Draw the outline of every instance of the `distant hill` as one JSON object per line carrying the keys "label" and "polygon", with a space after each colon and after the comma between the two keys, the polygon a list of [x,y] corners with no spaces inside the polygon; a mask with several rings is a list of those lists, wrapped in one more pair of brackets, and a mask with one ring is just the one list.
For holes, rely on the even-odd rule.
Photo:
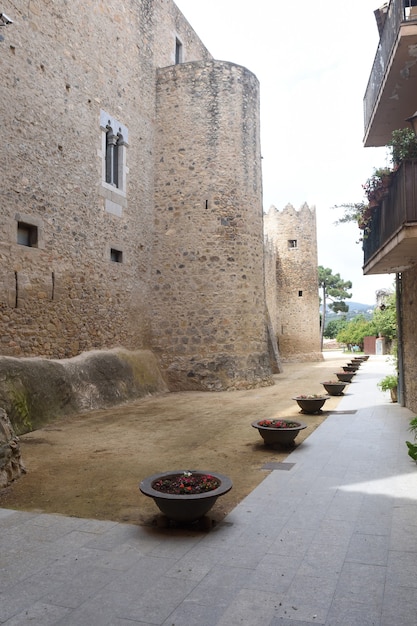
{"label": "distant hill", "polygon": [[338,314],[334,313],[331,309],[327,308],[326,315],[326,322],[339,317],[345,315],[347,320],[350,320],[358,315],[362,314],[366,316],[364,317],[370,318],[372,317],[372,313],[375,307],[375,305],[366,304],[362,303],[354,302],[347,300],[345,301],[349,308],[348,313],[344,314],[342,313]]}
{"label": "distant hill", "polygon": [[[375,305],[366,304],[357,302],[351,301],[347,299],[345,302],[349,307],[349,312],[356,311],[361,312],[371,310],[375,309]],[[327,306],[327,310],[330,312],[333,312],[328,308]]]}
{"label": "distant hill", "polygon": [[346,303],[349,307],[349,311],[365,311],[372,310],[375,308],[375,304],[373,305],[360,303],[347,300]]}

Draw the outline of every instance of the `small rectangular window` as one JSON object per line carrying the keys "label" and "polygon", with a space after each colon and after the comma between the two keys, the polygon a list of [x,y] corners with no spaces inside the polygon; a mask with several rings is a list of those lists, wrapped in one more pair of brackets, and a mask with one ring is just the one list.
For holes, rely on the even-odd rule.
{"label": "small rectangular window", "polygon": [[111,248],[110,253],[110,257],[112,262],[121,263],[123,262],[123,252],[114,248]]}
{"label": "small rectangular window", "polygon": [[293,239],[292,240],[288,240],[288,248],[290,249],[297,248],[297,240]]}
{"label": "small rectangular window", "polygon": [[299,290],[298,292],[298,296],[301,297],[302,297],[303,293],[302,290]]}
{"label": "small rectangular window", "polygon": [[37,226],[23,222],[18,222],[17,229],[17,242],[18,244],[30,247],[38,247],[38,230]]}

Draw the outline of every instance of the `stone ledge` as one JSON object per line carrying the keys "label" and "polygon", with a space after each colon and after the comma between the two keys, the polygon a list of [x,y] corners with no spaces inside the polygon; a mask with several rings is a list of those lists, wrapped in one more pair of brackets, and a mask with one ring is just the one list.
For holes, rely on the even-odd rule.
{"label": "stone ledge", "polygon": [[71,359],[51,360],[40,358],[26,358],[0,357],[0,407],[4,408],[8,414],[12,425],[17,434],[32,431],[59,417],[95,409],[106,408],[147,395],[167,392],[168,388],[163,378],[154,355],[149,350],[129,351],[121,348],[105,351],[97,351],[87,352]]}

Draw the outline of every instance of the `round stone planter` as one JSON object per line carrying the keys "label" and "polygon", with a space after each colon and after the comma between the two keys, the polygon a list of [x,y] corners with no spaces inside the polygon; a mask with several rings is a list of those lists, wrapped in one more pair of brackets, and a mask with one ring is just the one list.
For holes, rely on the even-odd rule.
{"label": "round stone planter", "polygon": [[259,424],[265,420],[260,420],[251,423],[252,427],[256,428],[267,446],[289,446],[294,445],[294,441],[299,432],[308,426],[304,423],[293,420],[281,420],[290,424],[295,424],[294,426],[282,427],[277,428],[272,426],[270,427]]}
{"label": "round stone planter", "polygon": [[328,381],[330,382],[323,382],[321,383],[324,387],[326,391],[329,395],[334,396],[342,395],[346,386],[348,383],[341,381],[336,382],[332,382]]}
{"label": "round stone planter", "polygon": [[349,383],[351,382],[353,377],[355,376],[356,372],[346,372],[342,371],[344,372],[336,372],[335,374],[338,379],[339,380],[343,382]]}
{"label": "round stone planter", "polygon": [[356,373],[359,368],[359,366],[349,365],[345,365],[347,366],[342,366],[342,369],[346,372],[351,372]]}
{"label": "round stone planter", "polygon": [[321,409],[326,401],[329,397],[328,395],[322,396],[312,398],[299,396],[291,398],[297,402],[303,412],[306,413],[312,414],[320,412]]}
{"label": "round stone planter", "polygon": [[187,470],[176,470],[155,474],[142,480],[139,486],[141,492],[145,495],[153,498],[155,503],[161,511],[168,519],[180,522],[193,522],[203,517],[214,505],[218,497],[224,495],[232,489],[232,482],[230,478],[221,474],[207,471],[197,470],[192,471],[192,475],[210,475],[220,481],[220,486],[213,490],[196,494],[173,494],[161,492],[154,488],[154,484],[160,479],[184,475]]}

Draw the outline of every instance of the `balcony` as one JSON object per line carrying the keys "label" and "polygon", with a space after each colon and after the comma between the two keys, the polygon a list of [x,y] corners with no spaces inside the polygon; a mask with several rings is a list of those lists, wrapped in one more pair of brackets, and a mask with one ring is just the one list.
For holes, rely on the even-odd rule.
{"label": "balcony", "polygon": [[365,130],[364,143],[365,147],[385,146],[390,141],[392,130],[405,127],[405,120],[414,113],[417,108],[416,84],[417,80],[417,0],[391,0],[386,11],[379,10],[375,12],[380,32],[380,40],[364,98],[364,124]]}
{"label": "balcony", "polygon": [[400,272],[417,263],[417,160],[404,161],[399,168],[393,175],[392,183],[380,206],[375,208],[370,226],[370,232],[363,242],[364,260],[363,272],[365,275],[395,273]]}

